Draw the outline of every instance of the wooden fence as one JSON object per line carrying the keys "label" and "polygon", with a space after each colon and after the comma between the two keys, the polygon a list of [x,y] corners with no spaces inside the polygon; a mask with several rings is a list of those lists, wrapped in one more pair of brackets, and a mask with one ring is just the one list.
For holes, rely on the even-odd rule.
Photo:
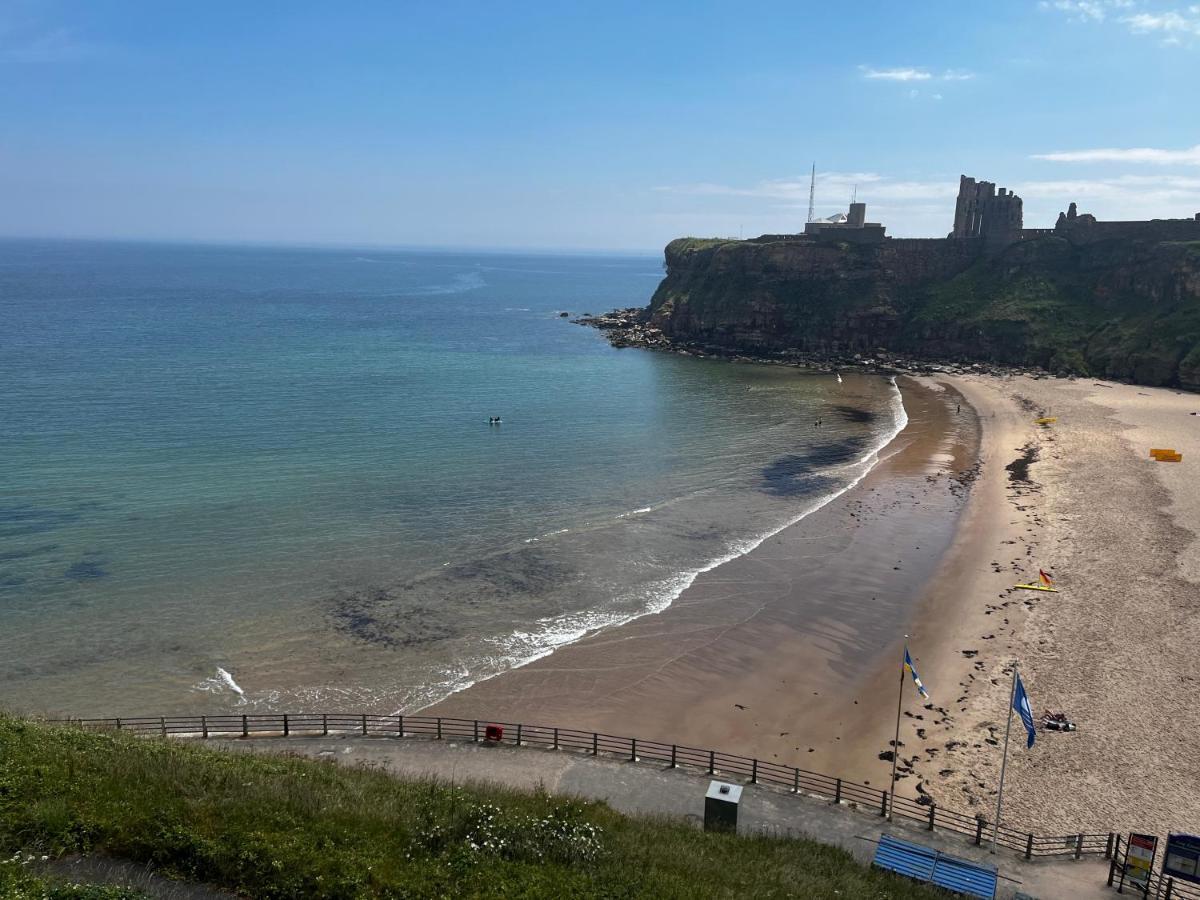
{"label": "wooden fence", "polygon": [[[270,714],[71,719],[70,724],[92,729],[113,729],[157,736],[236,737],[350,734],[381,737],[484,741],[487,725],[500,725],[504,730],[503,743],[619,758],[633,762],[648,762],[782,788],[791,792],[867,810],[885,818],[888,814],[889,791],[802,769],[712,750],[558,727],[443,717],[340,714]],[[1025,858],[1100,856],[1114,858],[1115,833],[1080,833],[1057,836],[1042,836],[1001,825],[997,838],[998,845],[1020,852]],[[984,818],[897,796],[891,817],[917,821],[930,830],[952,831],[968,836],[977,845],[991,841],[992,829]]]}

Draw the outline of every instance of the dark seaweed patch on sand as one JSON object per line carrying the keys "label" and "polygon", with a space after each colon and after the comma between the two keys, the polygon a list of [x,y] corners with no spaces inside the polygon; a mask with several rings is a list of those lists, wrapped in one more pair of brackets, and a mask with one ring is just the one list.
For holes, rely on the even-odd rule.
{"label": "dark seaweed patch on sand", "polygon": [[1010,481],[1030,483],[1029,472],[1029,465],[1038,460],[1038,447],[1032,443],[1028,443],[1022,449],[1022,455],[1010,463],[1005,467],[1009,474]]}

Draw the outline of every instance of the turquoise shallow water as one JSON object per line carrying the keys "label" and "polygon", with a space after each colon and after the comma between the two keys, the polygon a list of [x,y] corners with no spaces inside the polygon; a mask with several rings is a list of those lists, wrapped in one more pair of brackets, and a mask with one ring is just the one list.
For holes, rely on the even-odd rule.
{"label": "turquoise shallow water", "polygon": [[[411,710],[595,629],[663,608],[701,570],[743,551],[860,477],[903,416],[894,386],[879,377],[823,375],[610,348],[600,334],[559,317],[645,303],[662,274],[658,259],[148,245],[0,241],[0,674],[10,706],[52,712],[342,705]],[[231,673],[240,695],[216,671]]]}

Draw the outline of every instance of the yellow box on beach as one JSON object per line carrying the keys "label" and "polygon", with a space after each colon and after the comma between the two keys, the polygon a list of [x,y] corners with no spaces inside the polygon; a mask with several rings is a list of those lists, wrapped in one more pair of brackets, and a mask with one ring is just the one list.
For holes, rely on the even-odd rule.
{"label": "yellow box on beach", "polygon": [[1149,452],[1151,457],[1158,458],[1165,456],[1172,456],[1176,455],[1174,449],[1151,448]]}
{"label": "yellow box on beach", "polygon": [[1174,454],[1160,454],[1155,457],[1156,461],[1161,462],[1182,462],[1182,454],[1176,453]]}
{"label": "yellow box on beach", "polygon": [[1044,425],[1052,424],[1057,422],[1057,417],[1043,417],[1035,420],[1035,424]]}

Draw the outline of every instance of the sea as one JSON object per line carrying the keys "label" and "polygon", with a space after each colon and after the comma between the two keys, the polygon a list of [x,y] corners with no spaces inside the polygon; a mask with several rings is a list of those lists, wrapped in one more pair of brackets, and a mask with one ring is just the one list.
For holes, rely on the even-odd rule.
{"label": "sea", "polygon": [[9,240],[0,248],[0,707],[50,715],[124,715],[206,711],[337,710],[410,713],[591,633],[667,609],[698,574],[736,557],[856,484],[906,421],[898,390],[888,378],[612,348],[601,333],[571,321],[580,315],[645,304],[664,273],[659,257]]}

